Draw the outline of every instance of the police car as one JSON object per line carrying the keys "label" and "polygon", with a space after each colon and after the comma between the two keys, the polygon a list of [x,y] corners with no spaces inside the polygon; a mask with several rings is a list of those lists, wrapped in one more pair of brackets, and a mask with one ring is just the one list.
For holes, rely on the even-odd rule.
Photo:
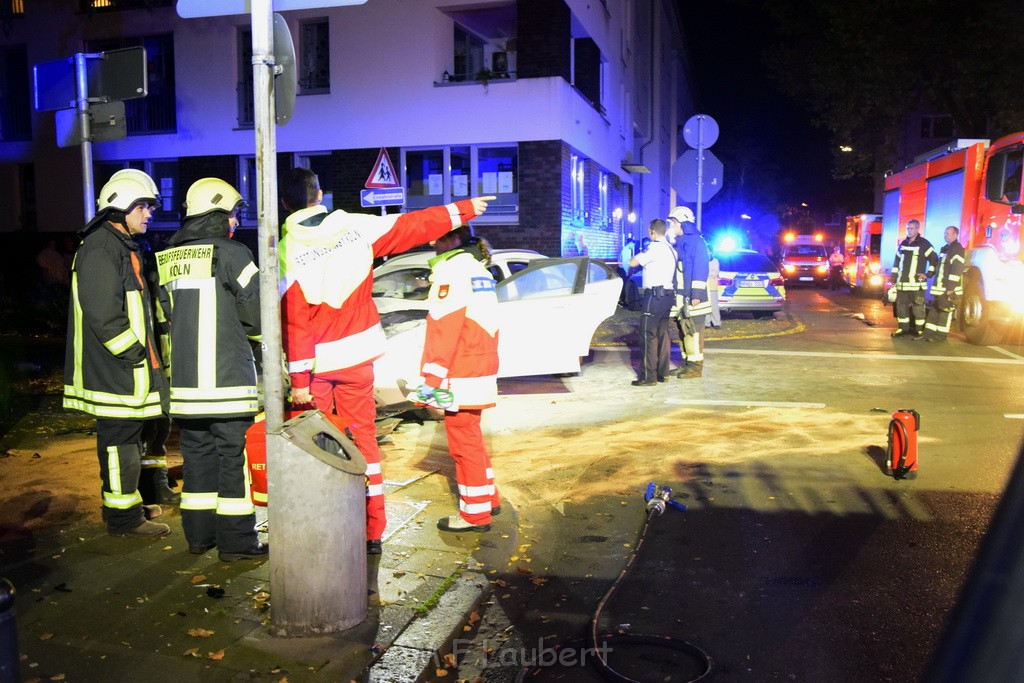
{"label": "police car", "polygon": [[724,312],[749,311],[756,318],[773,316],[776,311],[781,311],[786,300],[785,282],[777,267],[765,256],[755,251],[744,249],[736,249],[731,251],[715,252],[720,264],[718,284],[719,294],[719,309]]}

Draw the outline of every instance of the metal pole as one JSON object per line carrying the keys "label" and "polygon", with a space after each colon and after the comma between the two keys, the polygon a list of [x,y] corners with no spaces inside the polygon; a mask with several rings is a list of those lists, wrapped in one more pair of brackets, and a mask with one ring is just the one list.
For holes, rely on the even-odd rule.
{"label": "metal pole", "polygon": [[[278,208],[274,88],[273,21],[271,0],[252,0],[251,9],[252,25],[255,132],[256,154],[256,173],[259,180],[258,203],[258,248],[260,264],[260,278],[264,404],[267,434],[279,434],[284,420],[283,365],[279,293],[278,238],[279,227]],[[276,439],[268,439],[267,448],[268,470],[273,462]]]}
{"label": "metal pole", "polygon": [[702,234],[702,209],[703,159],[704,150],[703,137],[703,115],[698,115],[697,120],[697,139],[698,143],[697,150],[697,165],[696,212],[696,225],[698,232]]}
{"label": "metal pole", "polygon": [[96,200],[92,168],[91,129],[89,110],[86,53],[76,53],[75,58],[77,115],[81,134],[81,151],[83,178],[84,211],[86,223],[94,217],[96,209]]}

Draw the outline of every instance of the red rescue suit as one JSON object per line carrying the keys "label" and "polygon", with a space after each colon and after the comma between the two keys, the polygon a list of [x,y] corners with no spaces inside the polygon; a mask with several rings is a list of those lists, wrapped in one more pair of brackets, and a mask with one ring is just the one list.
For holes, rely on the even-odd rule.
{"label": "red rescue suit", "polygon": [[380,540],[386,525],[380,452],[376,440],[373,361],[384,353],[385,337],[372,296],[372,271],[374,258],[399,253],[436,238],[476,217],[471,201],[464,201],[408,213],[377,216],[336,211],[328,213],[324,206],[313,206],[289,215],[279,250],[280,259],[284,347],[293,388],[309,388],[316,407],[328,415],[335,413],[343,418],[367,464],[367,539]]}
{"label": "red rescue suit", "polygon": [[494,279],[479,260],[469,251],[461,247],[440,255],[431,261],[432,272],[426,333],[421,368],[425,385],[452,391],[452,403],[445,408],[445,426],[451,455],[455,463],[460,515],[468,524],[483,525],[491,523],[491,510],[500,504],[489,453],[481,431],[481,410],[495,406],[497,395],[496,378],[498,367],[498,310]]}

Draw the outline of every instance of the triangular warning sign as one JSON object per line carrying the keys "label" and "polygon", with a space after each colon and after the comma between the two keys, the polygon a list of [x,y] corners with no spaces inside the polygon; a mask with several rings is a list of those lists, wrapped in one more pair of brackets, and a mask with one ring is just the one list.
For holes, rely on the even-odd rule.
{"label": "triangular warning sign", "polygon": [[385,148],[381,148],[376,162],[370,175],[365,184],[366,189],[381,188],[395,188],[400,187],[399,179],[395,172],[394,167]]}

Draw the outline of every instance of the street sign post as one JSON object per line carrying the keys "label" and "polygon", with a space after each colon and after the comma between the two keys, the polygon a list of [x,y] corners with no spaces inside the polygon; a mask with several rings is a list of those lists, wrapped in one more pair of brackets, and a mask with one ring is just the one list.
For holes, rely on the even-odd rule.
{"label": "street sign post", "polygon": [[147,95],[148,89],[147,62],[145,48],[139,46],[86,55],[86,63],[89,99],[102,102],[140,98]]}
{"label": "street sign post", "polygon": [[399,188],[377,189],[378,188],[361,190],[360,195],[361,206],[365,208],[394,205],[401,205],[405,203],[405,189],[400,187]]}
{"label": "street sign post", "polygon": [[[125,105],[121,100],[112,102],[93,104],[88,110],[90,137],[89,141],[96,142],[124,139],[126,135]],[[83,135],[77,111],[72,109],[63,109],[55,112],[55,116],[57,143],[59,147],[71,147],[81,144],[86,141]]]}
{"label": "street sign post", "polygon": [[711,117],[703,114],[697,114],[688,119],[683,128],[683,138],[693,149],[686,152],[673,164],[672,178],[673,186],[685,201],[696,202],[696,225],[698,230],[702,230],[702,204],[721,188],[723,168],[721,163],[708,149],[717,141],[719,133],[718,123]]}

